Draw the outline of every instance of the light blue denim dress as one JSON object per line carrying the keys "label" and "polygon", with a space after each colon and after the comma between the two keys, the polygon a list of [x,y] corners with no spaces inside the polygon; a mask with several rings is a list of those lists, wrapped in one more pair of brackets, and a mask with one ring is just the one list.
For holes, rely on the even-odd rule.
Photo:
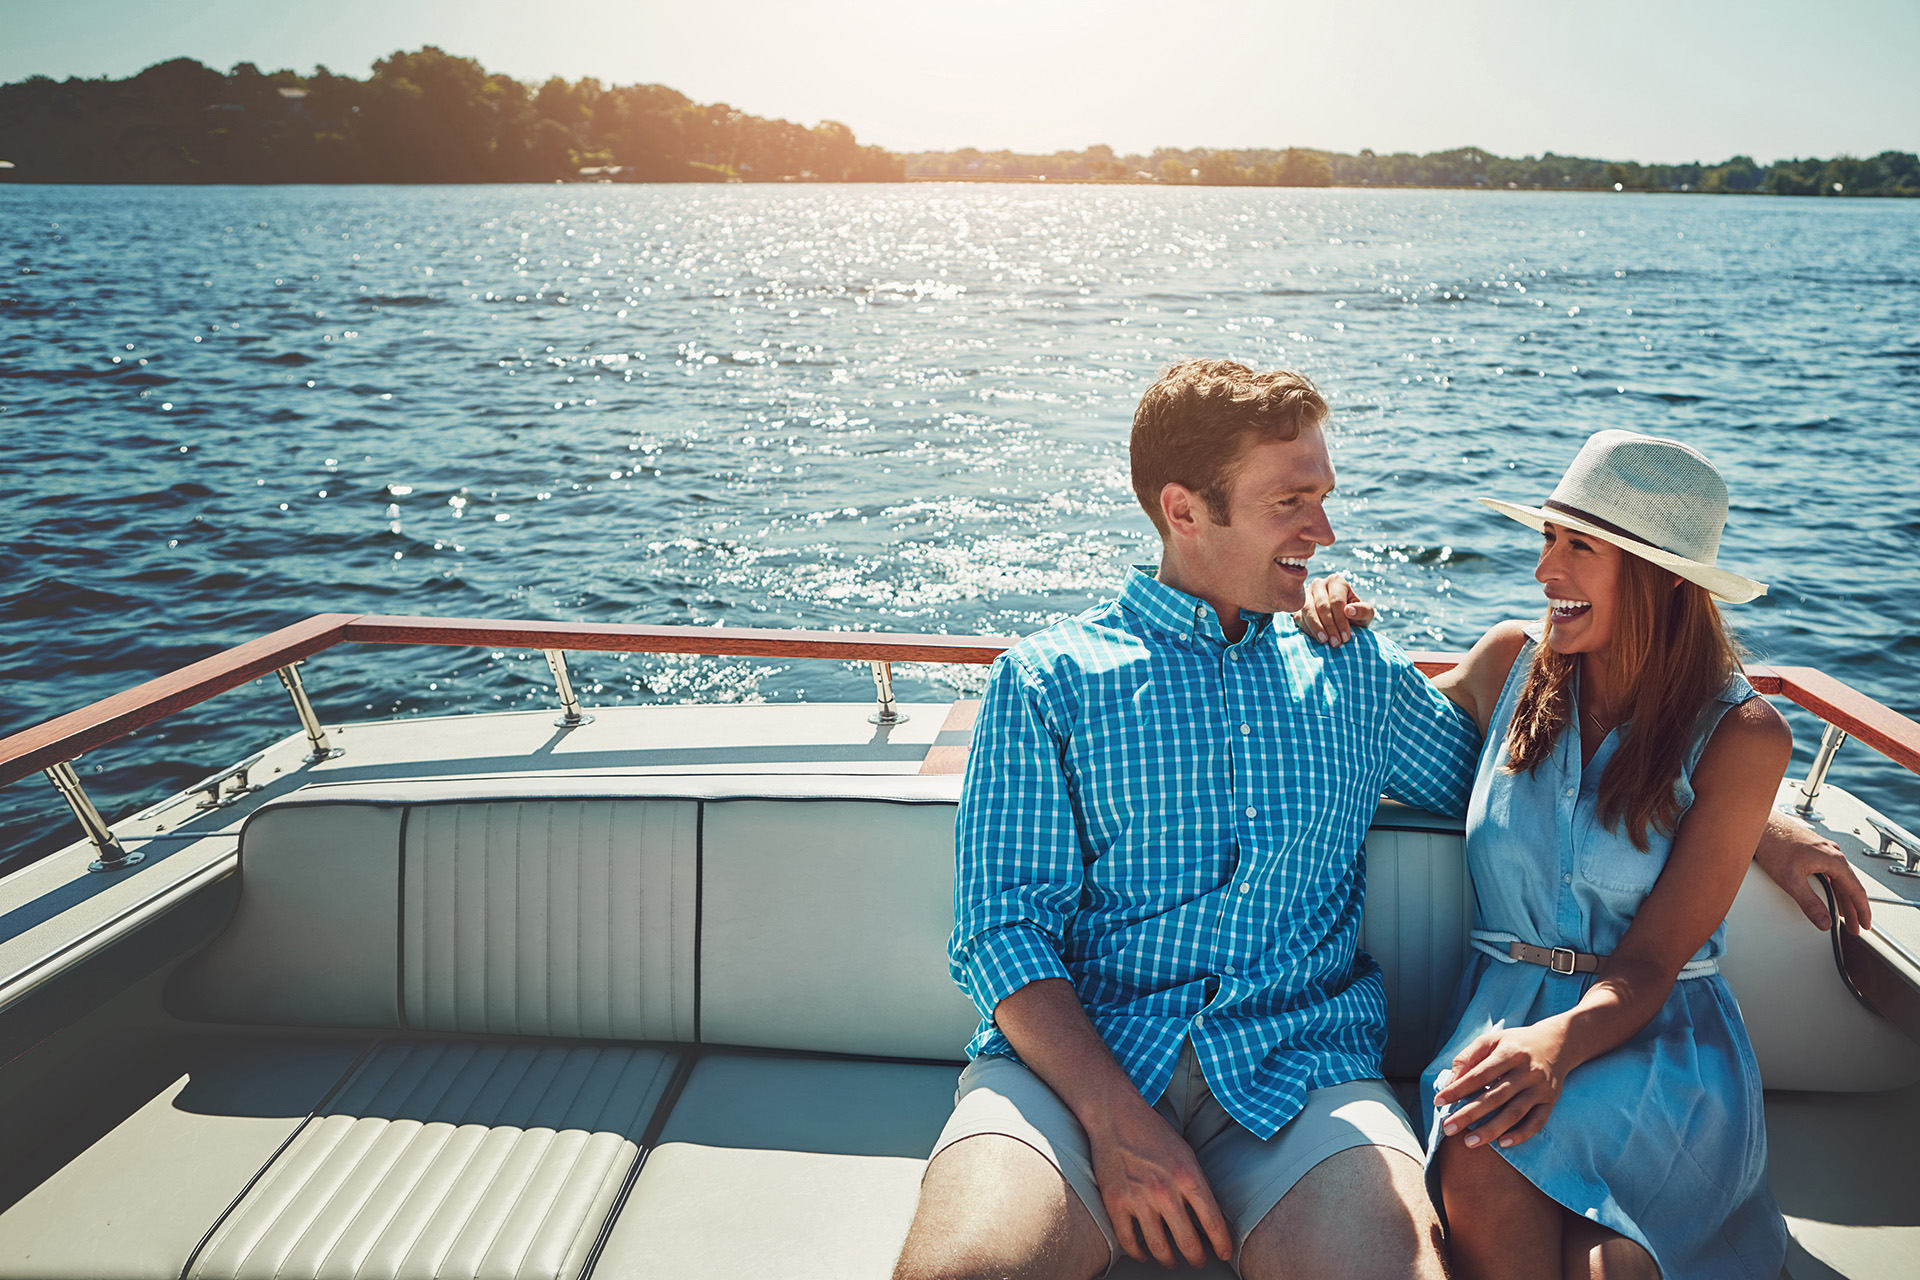
{"label": "light blue denim dress", "polygon": [[[1784,1222],[1768,1188],[1765,1128],[1759,1071],[1733,995],[1717,971],[1725,934],[1724,922],[1682,971],[1663,1007],[1640,1033],[1616,1049],[1573,1070],[1542,1132],[1511,1148],[1494,1148],[1552,1200],[1647,1247],[1668,1280],[1780,1276],[1787,1246]],[[1422,1101],[1431,1122],[1428,1151],[1438,1150],[1440,1117],[1432,1110],[1436,1076],[1474,1038],[1491,1029],[1524,1026],[1573,1008],[1595,980],[1593,974],[1564,975],[1505,955],[1510,940],[1604,955],[1615,950],[1666,862],[1673,840],[1649,830],[1650,852],[1638,852],[1623,833],[1602,828],[1596,817],[1598,783],[1623,731],[1609,735],[1582,770],[1578,729],[1570,727],[1535,774],[1502,772],[1508,727],[1536,647],[1530,646],[1517,658],[1490,726],[1468,811],[1466,851],[1477,903],[1471,953],[1447,1021],[1457,1028],[1421,1076]],[[1738,676],[1701,717],[1677,787],[1683,810],[1693,799],[1689,777],[1722,714],[1756,693]],[[1429,1154],[1429,1180],[1438,1204],[1438,1183]]]}

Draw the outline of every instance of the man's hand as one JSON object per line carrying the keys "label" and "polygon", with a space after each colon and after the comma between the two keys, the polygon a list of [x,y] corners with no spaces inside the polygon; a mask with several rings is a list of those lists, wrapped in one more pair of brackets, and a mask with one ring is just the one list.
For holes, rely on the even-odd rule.
{"label": "man's hand", "polygon": [[1817,835],[1806,823],[1774,810],[1770,815],[1753,861],[1795,900],[1812,925],[1825,931],[1833,925],[1823,894],[1810,882],[1815,875],[1829,878],[1847,930],[1857,935],[1863,926],[1871,926],[1871,907],[1864,886],[1838,845]]}
{"label": "man's hand", "polygon": [[1305,605],[1293,615],[1296,625],[1316,639],[1333,647],[1339,647],[1351,638],[1352,627],[1367,627],[1376,615],[1373,606],[1364,602],[1342,574],[1334,574],[1309,581]]}
{"label": "man's hand", "polygon": [[1119,1243],[1131,1258],[1144,1261],[1149,1254],[1163,1266],[1174,1267],[1176,1253],[1194,1268],[1206,1265],[1208,1243],[1222,1262],[1232,1259],[1231,1233],[1189,1146],[1165,1119],[1133,1091],[1130,1103],[1121,1099],[1105,1123],[1088,1127],[1095,1177]]}
{"label": "man's hand", "polygon": [[1222,1262],[1232,1259],[1232,1237],[1194,1154],[1183,1138],[1148,1104],[1115,1059],[1088,1018],[1073,985],[1063,978],[1033,981],[1003,999],[994,1011],[995,1022],[1027,1066],[1057,1094],[1087,1132],[1096,1181],[1120,1246],[1137,1261],[1151,1256],[1165,1266],[1175,1266],[1176,1253],[1196,1268],[1205,1264],[1208,1241]]}

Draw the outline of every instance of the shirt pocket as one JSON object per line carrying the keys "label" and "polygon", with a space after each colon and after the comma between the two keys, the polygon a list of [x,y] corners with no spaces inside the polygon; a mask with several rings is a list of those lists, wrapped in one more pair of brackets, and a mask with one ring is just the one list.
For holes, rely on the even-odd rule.
{"label": "shirt pocket", "polygon": [[1580,816],[1575,861],[1576,872],[1583,881],[1597,888],[1615,893],[1643,897],[1650,892],[1664,867],[1669,844],[1652,831],[1649,850],[1644,852],[1636,848],[1623,830],[1611,830],[1601,824],[1590,810]]}
{"label": "shirt pocket", "polygon": [[1257,736],[1248,745],[1247,768],[1266,804],[1298,831],[1323,836],[1372,819],[1384,777],[1384,750],[1373,727],[1351,714],[1346,708],[1312,698],[1283,706],[1271,725],[1272,738],[1262,743]]}

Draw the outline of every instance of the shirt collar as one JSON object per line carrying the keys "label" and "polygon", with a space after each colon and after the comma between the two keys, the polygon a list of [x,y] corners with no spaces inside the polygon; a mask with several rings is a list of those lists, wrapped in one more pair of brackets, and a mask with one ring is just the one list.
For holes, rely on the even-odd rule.
{"label": "shirt collar", "polygon": [[[1214,608],[1205,601],[1158,580],[1153,565],[1133,565],[1120,596],[1121,605],[1158,633],[1183,642],[1202,640],[1221,647],[1230,645]],[[1254,642],[1271,625],[1273,614],[1242,610],[1239,615],[1250,625],[1240,644]]]}

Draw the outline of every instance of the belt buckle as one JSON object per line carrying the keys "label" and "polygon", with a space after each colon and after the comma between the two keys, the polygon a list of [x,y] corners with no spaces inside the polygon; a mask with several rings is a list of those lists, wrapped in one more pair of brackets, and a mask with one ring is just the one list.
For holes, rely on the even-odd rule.
{"label": "belt buckle", "polygon": [[1548,967],[1556,974],[1571,975],[1576,972],[1577,953],[1570,948],[1557,947],[1552,948]]}

